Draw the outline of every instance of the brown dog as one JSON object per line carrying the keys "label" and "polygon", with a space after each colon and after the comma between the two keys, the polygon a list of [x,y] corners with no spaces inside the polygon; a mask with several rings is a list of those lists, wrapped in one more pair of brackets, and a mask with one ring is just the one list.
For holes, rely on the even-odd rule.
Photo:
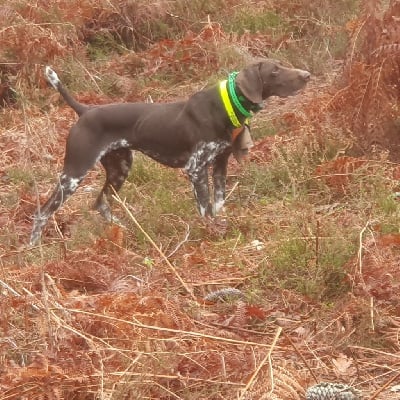
{"label": "brown dog", "polygon": [[[128,175],[132,162],[132,150],[138,150],[165,165],[176,168],[183,168],[192,183],[199,211],[202,216],[213,216],[222,208],[225,198],[225,187],[228,159],[236,145],[247,132],[245,126],[249,116],[260,110],[262,101],[271,96],[284,97],[294,95],[307,84],[310,78],[310,73],[303,70],[283,67],[275,61],[265,60],[250,65],[238,73],[230,74],[227,81],[195,93],[186,101],[162,104],[146,103],[123,103],[95,106],[87,106],[76,101],[63,86],[55,72],[47,66],[46,71],[47,77],[52,86],[59,91],[65,100],[76,112],[80,117],[70,130],[65,153],[64,167],[54,191],[42,208],[36,213],[30,241],[31,245],[36,244],[40,239],[42,230],[50,217],[75,191],[82,180],[95,163],[100,161],[106,170],[106,182],[95,203],[95,207],[108,220],[113,220],[108,202],[114,190],[118,191]],[[208,180],[208,166],[213,166],[214,203],[210,199]]]}

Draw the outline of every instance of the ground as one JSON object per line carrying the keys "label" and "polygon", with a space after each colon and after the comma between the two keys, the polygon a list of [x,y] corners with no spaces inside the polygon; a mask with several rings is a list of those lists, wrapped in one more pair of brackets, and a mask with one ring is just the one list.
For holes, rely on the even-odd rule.
{"label": "ground", "polygon": [[[389,17],[397,17],[397,5],[390,3],[382,14],[354,15],[346,25],[353,54],[346,52],[322,71],[316,59],[303,59],[298,67],[312,69],[313,78],[306,90],[291,99],[271,99],[251,123],[256,145],[243,165],[230,161],[226,210],[214,221],[198,217],[190,186],[182,171],[165,168],[137,154],[132,172],[113,208],[125,227],[106,223],[90,208],[105,178],[100,165],[91,172],[77,192],[47,225],[41,246],[27,247],[34,210],[49,196],[61,168],[68,129],[77,118],[43,79],[43,64],[50,58],[60,76],[83,103],[144,100],[169,101],[184,97],[217,80],[249,58],[262,55],[268,36],[269,50],[287,61],[286,45],[296,63],[294,42],[259,25],[268,18],[270,27],[279,15],[281,27],[288,12],[294,26],[314,27],[314,19],[293,19],[296,2],[284,2],[276,15],[264,13],[265,3],[256,2],[261,19],[252,19],[258,32],[244,31],[214,22],[212,3],[208,3],[208,24],[183,36],[164,38],[164,28],[158,18],[160,39],[142,34],[155,45],[130,50],[115,44],[115,38],[104,34],[111,17],[122,41],[129,32],[118,18],[124,15],[115,3],[111,11],[103,4],[89,7],[60,3],[65,25],[56,24],[52,5],[21,3],[19,10],[1,5],[5,21],[0,32],[7,62],[2,67],[5,106],[1,109],[0,164],[0,399],[304,399],[307,388],[324,381],[346,384],[362,392],[364,399],[398,399],[400,306],[397,294],[400,286],[398,172],[395,137],[390,136],[398,121],[398,98],[392,94],[398,77],[398,55],[395,51],[372,63],[365,58],[380,44],[365,35],[372,49],[362,45],[365,31],[384,23],[387,34],[397,31]],[[229,21],[251,25],[240,4]],[[27,60],[23,67],[13,69],[12,52]],[[319,16],[326,33],[338,27]],[[393,138],[366,145],[364,137]],[[158,1],[151,15],[162,12],[163,3]],[[30,56],[44,58],[29,63]]]}

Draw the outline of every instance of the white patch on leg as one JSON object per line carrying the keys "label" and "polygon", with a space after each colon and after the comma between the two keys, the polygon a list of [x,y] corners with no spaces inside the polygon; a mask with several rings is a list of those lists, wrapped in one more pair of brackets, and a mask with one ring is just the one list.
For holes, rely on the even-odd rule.
{"label": "white patch on leg", "polygon": [[46,66],[45,70],[45,74],[49,83],[53,86],[53,88],[57,90],[58,89],[58,85],[60,82],[57,73],[48,66]]}
{"label": "white patch on leg", "polygon": [[206,167],[214,161],[218,154],[222,153],[231,143],[224,141],[219,141],[217,142],[206,142],[200,143],[196,150],[190,157],[184,168],[185,172],[195,177],[199,172],[202,169]]}
{"label": "white patch on leg", "polygon": [[125,148],[130,147],[130,146],[129,142],[125,139],[122,139],[111,143],[105,148],[100,152],[96,160],[96,163],[106,154],[111,151],[116,150],[120,148]]}
{"label": "white patch on leg", "polygon": [[224,199],[220,198],[219,198],[215,201],[214,208],[214,215],[218,214],[218,212],[222,210],[225,203]]}
{"label": "white patch on leg", "polygon": [[206,213],[206,208],[201,205],[199,205],[200,216],[201,215],[203,217],[205,217]]}
{"label": "white patch on leg", "polygon": [[[230,146],[230,143],[225,141],[219,140],[221,141],[199,143],[187,162],[184,168],[190,179],[194,188],[195,195],[200,213],[202,217],[205,217],[207,210],[206,204],[208,204],[210,198],[202,198],[196,189],[196,185],[207,185],[204,192],[208,191],[208,181],[200,182],[200,180],[209,165],[213,163],[218,155],[225,151],[228,146]],[[213,207],[213,212],[215,216],[216,211],[221,209],[224,203],[222,192],[220,195],[217,195],[218,200]]]}
{"label": "white patch on leg", "polygon": [[79,185],[80,179],[76,178],[72,178],[70,181],[70,183],[69,190],[74,191],[76,190]]}
{"label": "white patch on leg", "polygon": [[78,187],[80,182],[81,182],[82,178],[69,178],[64,174],[60,176],[60,181],[67,179],[68,179],[68,186],[61,184],[61,189],[63,190],[67,190],[71,192],[75,192]]}

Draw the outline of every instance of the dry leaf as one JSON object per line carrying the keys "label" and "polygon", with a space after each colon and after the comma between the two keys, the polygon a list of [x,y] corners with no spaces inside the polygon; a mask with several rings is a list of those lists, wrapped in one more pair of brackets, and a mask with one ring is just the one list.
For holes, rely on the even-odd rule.
{"label": "dry leaf", "polygon": [[344,375],[349,376],[354,375],[355,371],[356,373],[356,368],[352,366],[353,362],[353,360],[342,353],[340,353],[338,357],[336,359],[332,359],[332,363],[334,366],[334,370],[337,375],[342,376]]}

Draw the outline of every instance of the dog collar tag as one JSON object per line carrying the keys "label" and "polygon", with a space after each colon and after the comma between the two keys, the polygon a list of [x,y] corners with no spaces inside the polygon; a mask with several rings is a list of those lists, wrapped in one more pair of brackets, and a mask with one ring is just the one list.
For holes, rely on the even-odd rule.
{"label": "dog collar tag", "polygon": [[[249,150],[254,146],[254,144],[251,137],[250,131],[247,125],[244,125],[243,129],[240,131],[235,141],[233,142],[232,147],[232,151],[235,158],[240,164],[243,159],[244,157],[248,155]],[[234,129],[238,129],[239,131],[239,128]]]}

